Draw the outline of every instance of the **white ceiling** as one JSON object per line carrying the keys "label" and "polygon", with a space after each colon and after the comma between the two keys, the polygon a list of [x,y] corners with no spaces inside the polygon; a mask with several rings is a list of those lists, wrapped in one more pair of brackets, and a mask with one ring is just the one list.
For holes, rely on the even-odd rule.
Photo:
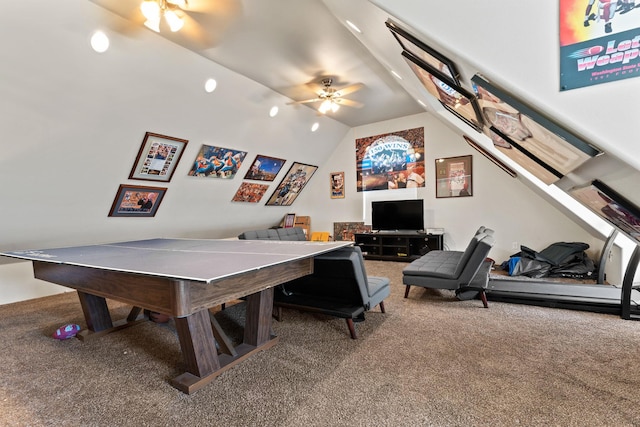
{"label": "white ceiling", "polygon": [[[366,0],[333,1],[328,0],[189,0],[189,21],[178,34],[164,30],[160,35],[257,82],[295,101],[313,98],[323,77],[332,77],[336,89],[360,82],[364,88],[345,97],[364,104],[362,108],[342,107],[335,113],[328,113],[336,120],[351,127],[419,113],[425,111],[403,88],[387,67],[383,66],[361,42],[347,25],[344,19],[349,19],[365,31],[383,34],[385,43],[393,42],[384,24],[387,16]],[[119,30],[134,35],[138,31],[150,31],[142,25],[144,20],[139,10],[140,0],[90,0],[104,8],[128,19],[133,24]],[[287,108],[318,108],[317,104],[291,105]]]}

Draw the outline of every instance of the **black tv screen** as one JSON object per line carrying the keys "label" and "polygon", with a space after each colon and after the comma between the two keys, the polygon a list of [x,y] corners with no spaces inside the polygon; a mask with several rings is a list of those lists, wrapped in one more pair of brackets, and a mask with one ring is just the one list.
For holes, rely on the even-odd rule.
{"label": "black tv screen", "polygon": [[391,230],[411,230],[415,231],[424,229],[424,209],[422,200],[396,200],[394,201],[376,201],[372,202],[372,229],[388,231]]}

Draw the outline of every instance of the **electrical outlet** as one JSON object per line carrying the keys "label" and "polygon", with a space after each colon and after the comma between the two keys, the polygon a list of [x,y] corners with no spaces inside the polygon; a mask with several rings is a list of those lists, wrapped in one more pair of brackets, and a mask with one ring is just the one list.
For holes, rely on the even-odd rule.
{"label": "electrical outlet", "polygon": [[520,248],[520,247],[518,243],[519,242],[512,242],[512,249],[517,250]]}

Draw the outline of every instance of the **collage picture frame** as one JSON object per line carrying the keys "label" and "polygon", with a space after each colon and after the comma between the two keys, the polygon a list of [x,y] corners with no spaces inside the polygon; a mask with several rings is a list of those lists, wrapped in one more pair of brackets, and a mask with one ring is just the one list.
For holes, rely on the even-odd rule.
{"label": "collage picture frame", "polygon": [[188,143],[188,140],[168,136],[150,132],[146,132],[144,138],[129,176],[129,179],[169,182],[171,179]]}

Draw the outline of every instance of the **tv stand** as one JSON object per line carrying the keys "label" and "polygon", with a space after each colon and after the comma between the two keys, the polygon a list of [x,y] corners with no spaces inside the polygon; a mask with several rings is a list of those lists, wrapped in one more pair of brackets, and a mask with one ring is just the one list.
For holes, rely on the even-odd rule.
{"label": "tv stand", "polygon": [[399,232],[361,233],[354,234],[355,241],[355,245],[360,247],[365,259],[376,260],[402,261],[409,262],[418,258],[432,250],[443,250],[443,234],[428,234],[415,231],[401,231]]}

